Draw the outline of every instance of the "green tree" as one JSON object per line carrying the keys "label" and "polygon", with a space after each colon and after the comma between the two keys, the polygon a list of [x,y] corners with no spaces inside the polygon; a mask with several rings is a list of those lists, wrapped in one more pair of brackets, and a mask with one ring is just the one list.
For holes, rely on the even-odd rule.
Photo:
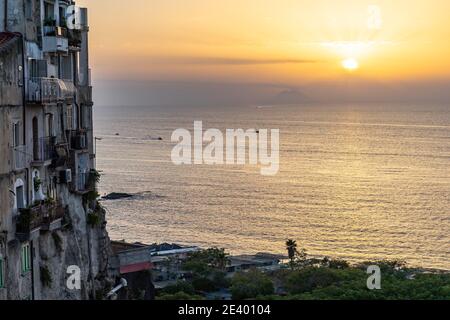
{"label": "green tree", "polygon": [[177,281],[175,284],[168,286],[162,290],[161,294],[164,295],[175,294],[181,292],[183,292],[187,294],[194,294],[195,290],[193,286],[189,282],[183,281]]}
{"label": "green tree", "polygon": [[178,293],[170,294],[162,294],[155,299],[160,300],[176,301],[179,300],[204,300],[204,298],[198,295],[196,295],[188,294],[184,292],[176,292]]}
{"label": "green tree", "polygon": [[247,272],[237,274],[233,277],[230,290],[232,294],[233,299],[236,300],[252,299],[256,298],[260,296],[266,296],[274,294],[274,286],[272,281],[269,276],[260,271],[256,269],[253,269]]}
{"label": "green tree", "polygon": [[290,265],[291,269],[294,269],[295,265],[295,261],[298,254],[297,245],[296,241],[292,239],[288,239],[286,242],[286,248],[288,252],[288,256],[290,261]]}
{"label": "green tree", "polygon": [[201,250],[190,254],[183,266],[184,270],[199,274],[204,276],[208,276],[213,270],[217,270],[224,271],[228,263],[228,253],[225,252],[225,249],[214,248],[210,248],[205,250]]}

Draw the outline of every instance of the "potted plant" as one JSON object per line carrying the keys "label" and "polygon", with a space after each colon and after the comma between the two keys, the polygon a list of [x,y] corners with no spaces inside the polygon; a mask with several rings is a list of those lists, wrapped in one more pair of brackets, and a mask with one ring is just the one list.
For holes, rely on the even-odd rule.
{"label": "potted plant", "polygon": [[55,27],[56,25],[56,20],[52,18],[49,17],[45,19],[44,22],[44,26],[51,27]]}

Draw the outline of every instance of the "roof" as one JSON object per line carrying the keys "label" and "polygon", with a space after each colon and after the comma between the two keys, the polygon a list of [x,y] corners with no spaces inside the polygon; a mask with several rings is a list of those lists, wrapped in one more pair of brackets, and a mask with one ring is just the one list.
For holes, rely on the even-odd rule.
{"label": "roof", "polygon": [[156,243],[149,246],[152,252],[153,251],[157,251],[157,252],[162,251],[166,251],[182,249],[185,248],[177,244],[171,244],[167,243],[157,244]]}
{"label": "roof", "polygon": [[16,33],[6,32],[0,32],[0,51],[2,51],[7,49],[13,45],[18,38],[19,40],[20,34]]}
{"label": "roof", "polygon": [[125,252],[125,251],[143,248],[149,247],[148,246],[138,243],[127,243],[124,241],[111,241],[111,245],[114,253],[116,254],[121,252]]}
{"label": "roof", "polygon": [[243,255],[231,256],[229,257],[230,265],[231,267],[236,266],[247,265],[251,266],[251,265],[255,266],[258,265],[262,266],[263,265],[278,264],[281,259],[282,261],[283,257],[282,255],[277,255],[266,253],[259,253],[255,255]]}
{"label": "roof", "polygon": [[196,248],[198,247],[186,247],[176,244],[171,244],[167,243],[157,244],[156,243],[149,245],[137,242],[135,243],[128,243],[123,240],[121,241],[111,241],[113,252],[117,254],[117,253],[139,249],[145,248],[149,250],[149,252],[163,252],[167,251],[167,252],[175,250],[183,250],[183,249],[187,250]]}

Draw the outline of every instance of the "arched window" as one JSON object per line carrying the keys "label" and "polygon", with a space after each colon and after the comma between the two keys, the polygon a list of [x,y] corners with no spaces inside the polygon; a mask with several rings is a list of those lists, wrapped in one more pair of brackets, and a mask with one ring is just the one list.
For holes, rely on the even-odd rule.
{"label": "arched window", "polygon": [[33,170],[32,178],[33,184],[32,192],[33,198],[33,203],[39,201],[41,201],[45,199],[45,197],[43,193],[43,185],[42,187],[43,182],[40,177],[40,175],[39,171],[35,169],[36,170]]}

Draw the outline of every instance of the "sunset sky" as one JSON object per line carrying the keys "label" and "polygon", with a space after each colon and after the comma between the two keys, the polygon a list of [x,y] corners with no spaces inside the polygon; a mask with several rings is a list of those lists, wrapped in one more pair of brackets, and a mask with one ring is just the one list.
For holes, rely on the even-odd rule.
{"label": "sunset sky", "polygon": [[[332,87],[338,96],[342,85],[355,84],[355,94],[378,94],[381,87],[389,86],[392,95],[407,95],[407,88],[422,89],[424,94],[438,95],[448,85],[450,76],[450,2],[446,0],[392,0],[388,1],[342,0],[245,0],[212,1],[208,0],[141,0],[125,1],[113,0],[79,0],[78,4],[90,8],[91,48],[93,74],[100,91],[120,85],[131,89],[130,95],[135,96],[152,84],[164,82],[167,93],[177,88],[168,88],[166,83],[180,83],[197,84],[196,95],[202,90],[200,83],[238,85],[242,88],[245,84],[272,85],[281,90],[309,90],[313,96]],[[149,97],[137,98],[136,104],[144,103]]]}

